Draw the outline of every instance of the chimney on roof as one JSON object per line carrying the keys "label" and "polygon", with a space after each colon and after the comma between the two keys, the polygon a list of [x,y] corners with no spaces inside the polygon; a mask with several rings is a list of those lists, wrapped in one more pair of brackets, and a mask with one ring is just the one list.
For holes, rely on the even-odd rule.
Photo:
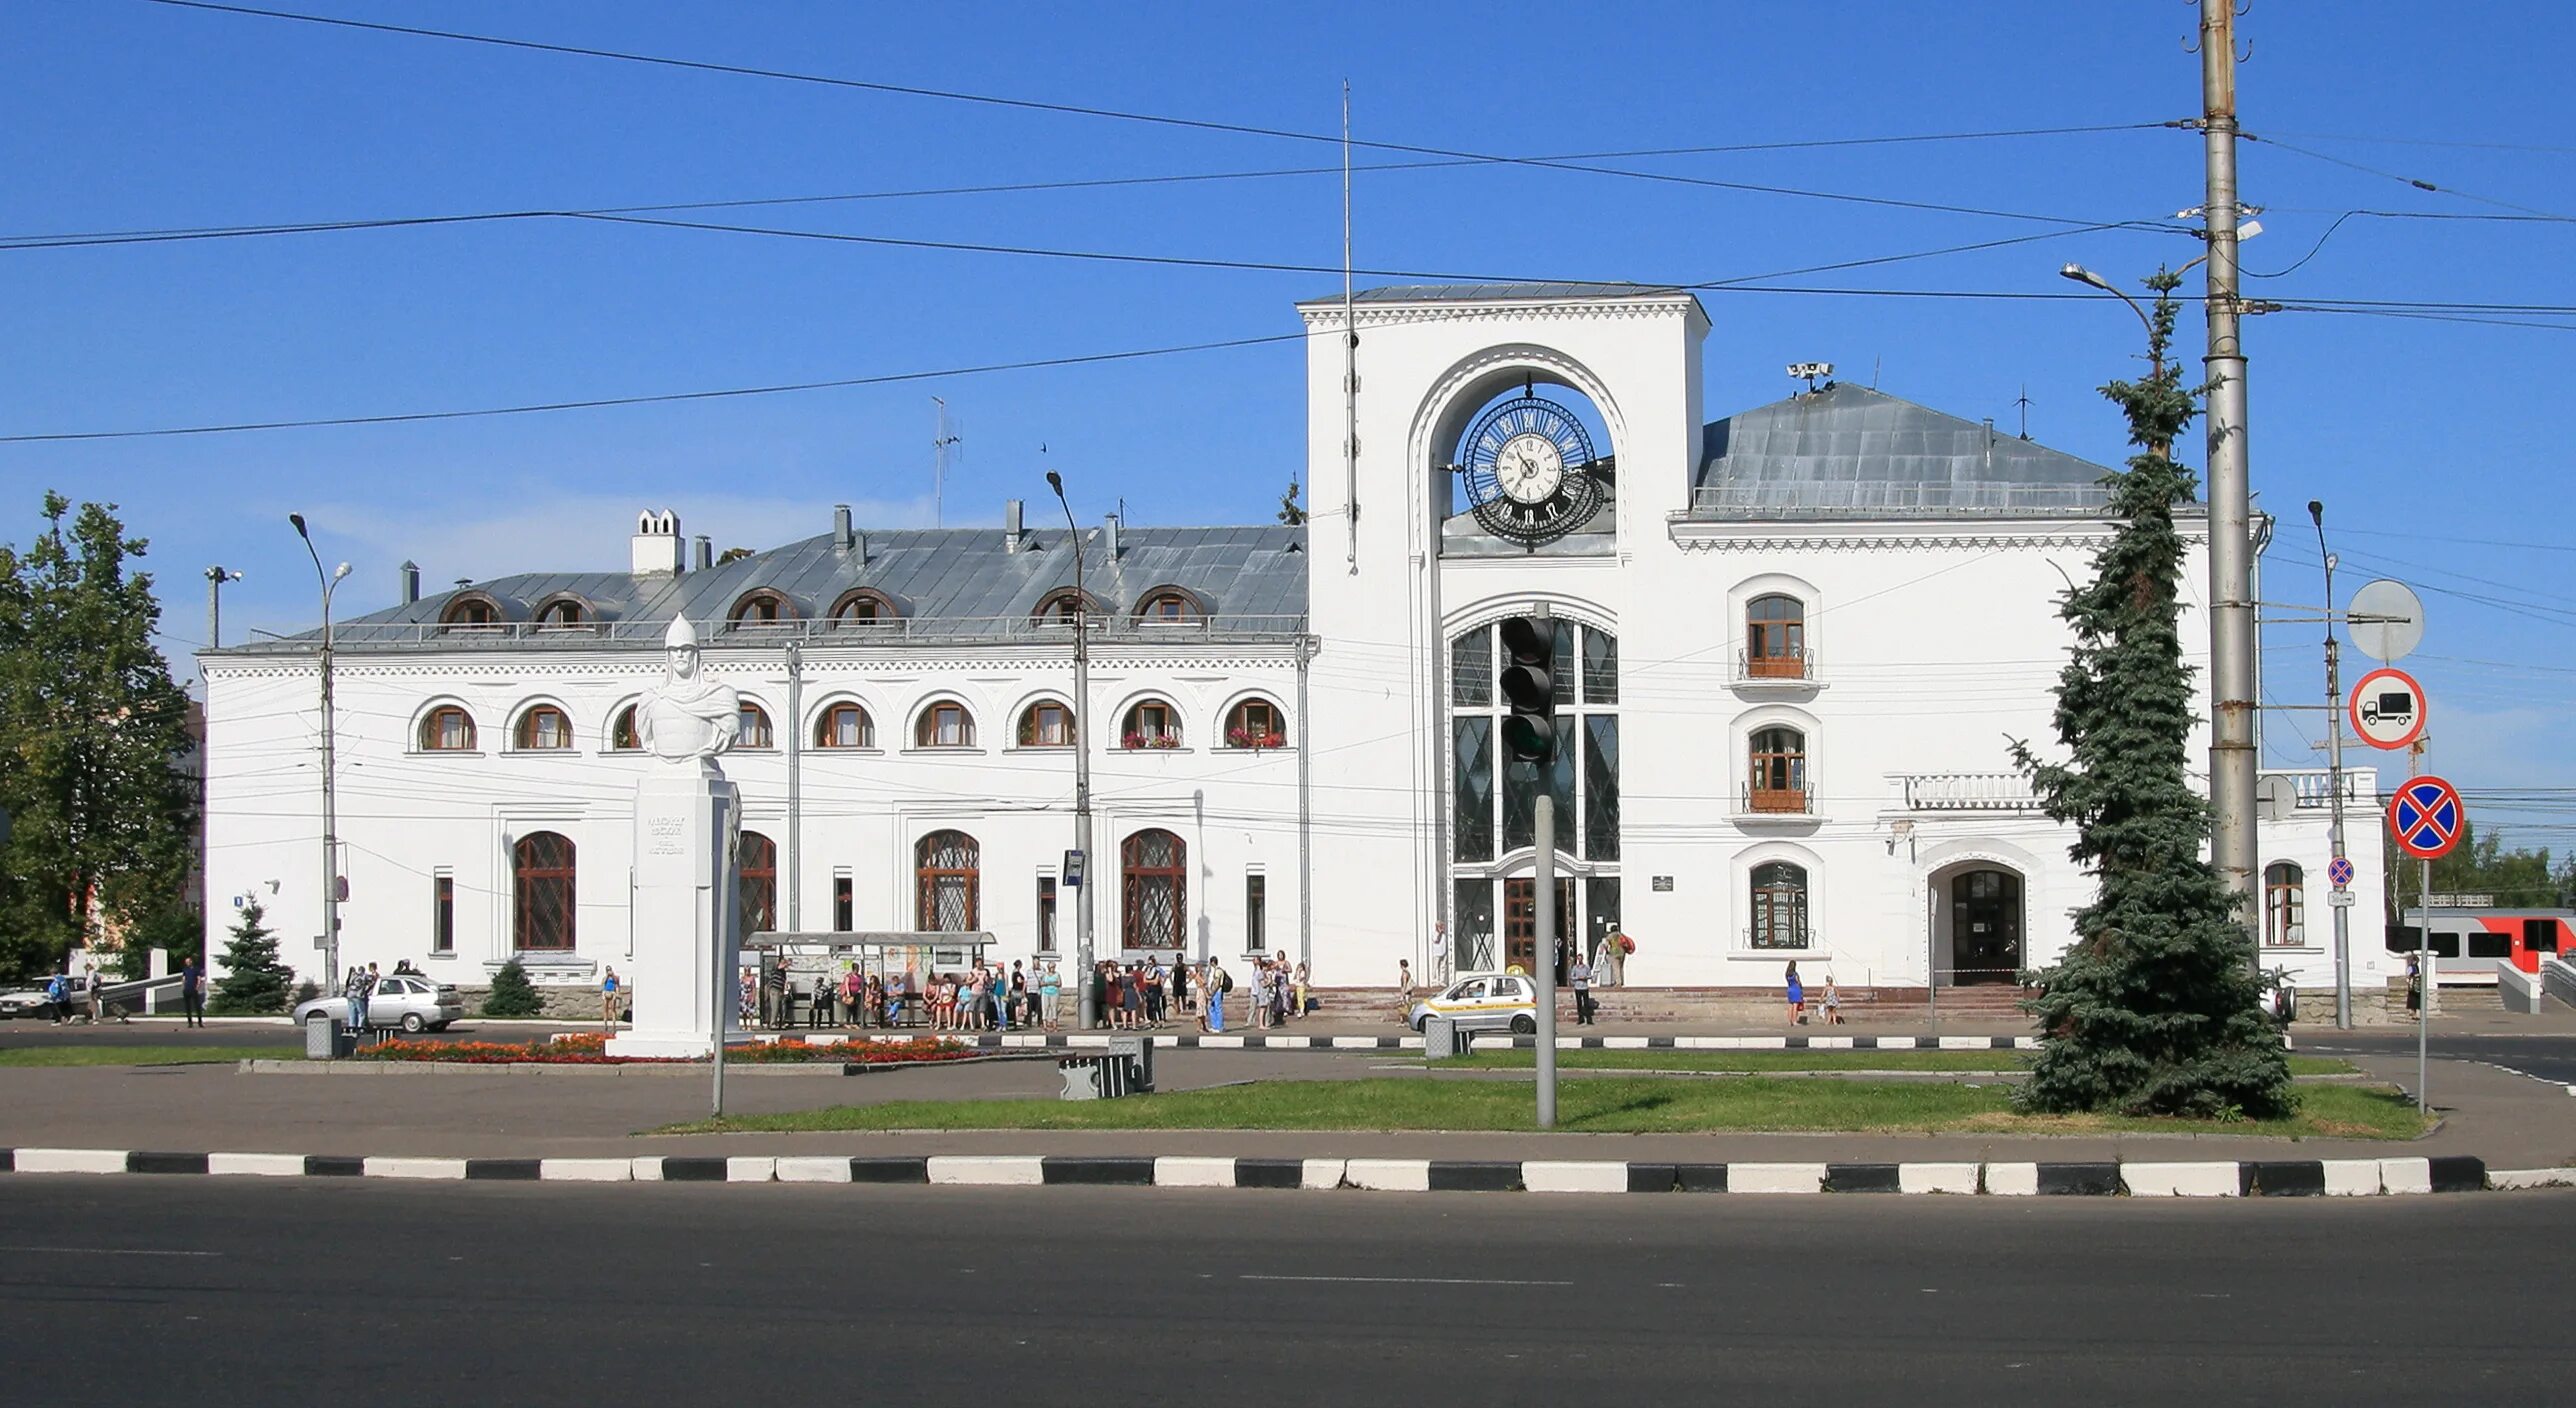
{"label": "chimney on roof", "polygon": [[406,560],[399,567],[400,602],[406,605],[416,603],[420,598],[421,570],[415,562]]}
{"label": "chimney on roof", "polygon": [[1007,553],[1016,553],[1021,549],[1024,532],[1023,500],[1008,499],[1005,510],[1004,547]]}
{"label": "chimney on roof", "polygon": [[709,535],[695,535],[694,567],[698,570],[707,570],[712,568],[714,555]]}
{"label": "chimney on roof", "polygon": [[1104,516],[1104,540],[1107,557],[1112,561],[1118,561],[1121,555],[1121,545],[1120,540],[1121,518],[1116,513]]}
{"label": "chimney on roof", "polygon": [[853,532],[850,551],[855,561],[861,565],[867,564],[869,549],[866,534]]}
{"label": "chimney on roof", "polygon": [[631,571],[638,575],[675,575],[683,569],[683,543],[678,515],[672,509],[645,510],[639,514],[635,532],[631,539]]}
{"label": "chimney on roof", "polygon": [[851,506],[839,503],[834,509],[833,545],[837,552],[848,553],[853,545],[853,527]]}

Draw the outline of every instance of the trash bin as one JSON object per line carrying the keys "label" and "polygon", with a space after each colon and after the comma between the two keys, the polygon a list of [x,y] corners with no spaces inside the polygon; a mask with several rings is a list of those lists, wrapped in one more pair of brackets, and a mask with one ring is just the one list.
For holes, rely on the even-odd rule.
{"label": "trash bin", "polygon": [[305,1020],[306,1054],[307,1059],[336,1059],[352,1055],[356,1045],[354,1034],[343,1031],[339,1022],[327,1012],[315,1012]]}
{"label": "trash bin", "polygon": [[1114,1035],[1110,1037],[1108,1051],[1111,1056],[1125,1064],[1128,1071],[1127,1087],[1130,1092],[1149,1093],[1153,1090],[1153,1058],[1154,1040],[1150,1035]]}
{"label": "trash bin", "polygon": [[1450,1018],[1434,1015],[1426,1018],[1423,1027],[1426,1060],[1442,1060],[1470,1055],[1472,1035]]}

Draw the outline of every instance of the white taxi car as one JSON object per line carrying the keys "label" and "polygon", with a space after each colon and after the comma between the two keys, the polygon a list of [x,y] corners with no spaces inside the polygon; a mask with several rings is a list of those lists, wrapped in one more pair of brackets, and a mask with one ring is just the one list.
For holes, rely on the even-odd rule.
{"label": "white taxi car", "polygon": [[1461,974],[1447,989],[1412,1006],[1407,1023],[1416,1031],[1422,1031],[1429,1016],[1449,1018],[1464,1030],[1506,1030],[1518,1034],[1533,1034],[1537,1031],[1535,987],[1530,977],[1514,969],[1506,972]]}

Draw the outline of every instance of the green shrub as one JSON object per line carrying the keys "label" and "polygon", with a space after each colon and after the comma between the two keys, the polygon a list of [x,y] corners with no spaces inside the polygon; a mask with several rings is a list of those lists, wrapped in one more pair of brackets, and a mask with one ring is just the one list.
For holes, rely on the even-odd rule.
{"label": "green shrub", "polygon": [[283,1013],[287,1008],[289,969],[278,960],[278,946],[274,934],[262,925],[264,911],[256,902],[245,902],[232,929],[224,961],[226,975],[215,983],[208,1011],[216,1015],[257,1015]]}
{"label": "green shrub", "polygon": [[482,1015],[501,1018],[536,1016],[543,1010],[543,1001],[530,981],[521,962],[514,957],[494,974],[490,991],[484,1004]]}

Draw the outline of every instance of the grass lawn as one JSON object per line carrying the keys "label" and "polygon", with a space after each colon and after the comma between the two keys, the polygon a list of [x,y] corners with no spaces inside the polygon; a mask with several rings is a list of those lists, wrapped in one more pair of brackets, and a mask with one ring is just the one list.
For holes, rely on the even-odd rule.
{"label": "grass lawn", "polygon": [[[1558,1094],[1559,1128],[1570,1132],[1643,1133],[1794,1131],[2068,1134],[2150,1131],[2301,1137],[2411,1138],[2424,1128],[2411,1103],[2387,1087],[2319,1086],[2301,1089],[2301,1111],[2290,1120],[2221,1122],[2093,1116],[2033,1117],[2014,1114],[2004,1088],[1949,1083],[1788,1080],[1754,1077],[1707,1083],[1649,1077],[1588,1079],[1564,1083]],[[1270,1082],[1093,1102],[1051,1100],[907,1101],[695,1122],[653,1132],[1020,1129],[1029,1130],[1333,1130],[1512,1131],[1533,1127],[1532,1092],[1520,1083],[1362,1079]]]}
{"label": "grass lawn", "polygon": [[277,1046],[255,1047],[169,1046],[49,1046],[0,1049],[0,1068],[19,1067],[23,1068],[187,1064],[230,1064],[246,1059],[300,1059],[301,1049]]}
{"label": "grass lawn", "polygon": [[[1755,1073],[1781,1071],[2008,1072],[2021,1069],[2029,1053],[1998,1050],[1848,1050],[1826,1049],[1743,1050],[1659,1050],[1618,1048],[1558,1052],[1559,1068]],[[1536,1063],[1533,1050],[1497,1050],[1435,1063],[1438,1069],[1532,1069]],[[2289,1055],[2289,1072],[2294,1075],[2352,1075],[2356,1068],[2336,1058]]]}

